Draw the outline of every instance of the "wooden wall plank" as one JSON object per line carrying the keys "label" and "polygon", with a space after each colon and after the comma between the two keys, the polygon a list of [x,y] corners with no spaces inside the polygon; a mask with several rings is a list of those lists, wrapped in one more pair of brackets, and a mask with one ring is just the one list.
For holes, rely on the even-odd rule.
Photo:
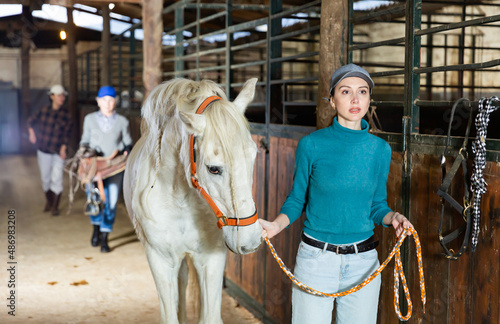
{"label": "wooden wall plank", "polygon": [[[269,220],[275,219],[292,186],[292,180],[288,179],[293,175],[293,170],[297,141],[283,138],[276,139],[271,137],[270,154],[270,170],[269,197],[269,209],[268,214]],[[266,280],[267,284],[265,306],[266,310],[271,317],[276,319],[280,323],[286,323],[290,322],[291,310],[291,282],[281,270],[272,256],[271,252],[267,252],[266,259]],[[296,237],[297,228],[299,221],[271,240],[278,253],[288,267],[292,267],[295,260],[295,255],[298,245]]]}
{"label": "wooden wall plank", "polygon": [[[393,286],[394,281],[393,276],[394,263],[392,260],[382,273],[382,282],[380,296],[378,316],[378,322],[386,324],[400,323],[394,311],[393,300],[394,297]],[[396,211],[402,211],[401,194],[402,190],[401,186],[402,180],[402,155],[396,151],[392,153],[390,170],[387,185],[387,201],[390,208]],[[395,242],[395,234],[392,227],[386,228],[377,225],[375,229],[375,234],[380,243],[377,249],[379,255],[379,259],[381,263],[385,260],[392,250]]]}
{"label": "wooden wall plank", "polygon": [[[448,280],[441,283],[442,289],[434,298],[440,300],[441,304],[445,303],[447,306],[447,320],[451,323],[471,323],[472,317],[472,302],[470,292],[472,288],[472,275],[470,271],[463,271],[466,269],[472,269],[473,261],[468,250],[457,260],[448,260],[448,265],[449,275]],[[454,230],[463,224],[464,220],[462,216],[448,204],[446,204],[443,228],[446,234]],[[455,178],[450,187],[450,191],[453,197],[461,202],[464,192],[465,186],[463,178],[463,170],[459,169]],[[449,248],[453,248],[457,252],[463,242],[464,234],[457,239],[449,244]],[[431,200],[435,200],[435,192],[441,184],[442,178],[436,175],[433,178],[435,185],[434,195],[431,195]],[[436,169],[436,174],[441,172],[439,165],[439,157],[435,156],[433,164],[429,166],[432,170]],[[447,167],[451,167],[453,159],[449,159]],[[435,217],[441,217],[437,211]]]}
{"label": "wooden wall plank", "polygon": [[484,179],[488,185],[486,194],[482,197],[481,204],[481,213],[479,238],[476,250],[473,255],[474,261],[474,267],[470,270],[473,274],[473,307],[472,311],[473,315],[474,323],[500,323],[499,309],[500,299],[499,293],[500,293],[499,271],[500,267],[500,163],[495,163],[489,162],[483,171]]}
{"label": "wooden wall plank", "polygon": [[[412,222],[419,235],[422,246],[422,252],[426,285],[427,301],[425,318],[430,323],[445,323],[448,315],[447,301],[449,297],[447,284],[443,287],[443,283],[448,282],[449,276],[448,265],[450,261],[442,256],[442,249],[439,243],[437,233],[438,229],[441,204],[440,197],[435,194],[436,190],[439,185],[441,177],[440,169],[432,166],[439,166],[439,162],[427,156],[416,154],[411,156],[412,160],[412,181],[410,209]],[[414,309],[411,323],[416,322],[424,315],[420,298],[419,276],[414,241],[410,238],[409,245],[408,281]]]}
{"label": "wooden wall plank", "polygon": [[[241,278],[242,282],[241,287],[259,303],[262,304],[264,299],[264,286],[265,264],[266,246],[264,242],[257,251],[251,254],[242,256],[241,268]],[[265,174],[266,152],[265,148],[260,145],[260,141],[264,137],[255,135],[251,136],[258,146],[258,153],[255,164],[253,182],[253,196],[256,203],[256,207],[259,213],[259,218],[262,218],[265,213]]]}

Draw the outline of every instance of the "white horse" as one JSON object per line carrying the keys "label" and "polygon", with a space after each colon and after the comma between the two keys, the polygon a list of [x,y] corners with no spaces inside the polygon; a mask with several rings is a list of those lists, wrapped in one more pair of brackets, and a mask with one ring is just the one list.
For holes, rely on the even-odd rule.
{"label": "white horse", "polygon": [[142,109],[143,122],[142,135],[129,155],[124,180],[124,195],[126,206],[139,238],[143,244],[159,295],[162,323],[186,323],[185,294],[187,279],[186,257],[190,257],[197,272],[200,291],[199,323],[221,324],[221,300],[223,276],[227,249],[239,254],[253,253],[260,245],[262,228],[257,221],[256,207],[252,195],[253,166],[257,151],[257,147],[251,136],[244,112],[247,106],[254,98],[256,79],[251,79],[246,82],[237,98],[232,102],[228,101],[223,91],[213,82],[205,80],[200,82],[184,79],[174,79],[158,86],[150,93]]}

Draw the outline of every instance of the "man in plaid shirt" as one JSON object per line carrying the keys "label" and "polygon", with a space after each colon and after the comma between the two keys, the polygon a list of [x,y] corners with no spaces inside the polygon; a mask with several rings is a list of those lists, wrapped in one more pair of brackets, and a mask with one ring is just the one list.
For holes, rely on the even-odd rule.
{"label": "man in plaid shirt", "polygon": [[49,92],[51,104],[43,108],[28,119],[28,123],[29,139],[32,144],[36,144],[38,161],[41,174],[42,186],[46,196],[46,204],[43,212],[51,211],[54,216],[59,214],[58,206],[63,187],[63,176],[64,160],[67,155],[67,147],[73,124],[69,111],[62,107],[65,101],[67,93],[61,85],[53,85]]}

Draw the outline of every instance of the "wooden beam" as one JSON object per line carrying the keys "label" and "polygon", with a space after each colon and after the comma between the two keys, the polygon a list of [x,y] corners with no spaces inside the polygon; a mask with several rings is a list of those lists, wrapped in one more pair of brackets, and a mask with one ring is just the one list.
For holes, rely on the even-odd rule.
{"label": "wooden beam", "polygon": [[112,11],[115,13],[132,18],[141,19],[142,19],[143,15],[142,12],[142,8],[137,6],[137,5],[132,4],[120,3],[116,3],[115,6]]}
{"label": "wooden beam", "polygon": [[75,33],[76,29],[73,18],[72,12],[73,12],[72,8],[67,8],[67,15],[68,19],[66,31],[67,33],[68,66],[69,74],[68,99],[68,108],[74,122],[72,135],[70,141],[70,146],[76,148],[78,145],[80,135],[79,122],[79,117],[77,104],[78,88],[77,79],[78,79],[76,47],[76,37]]}
{"label": "wooden beam", "polygon": [[[75,3],[88,4],[99,6],[104,5],[102,4],[117,3],[127,3],[138,4],[142,4],[142,0],[121,0],[115,1],[91,0],[86,0],[80,1],[76,0],[78,1],[74,1]],[[52,1],[56,1],[58,0],[54,0]],[[67,0],[65,1],[69,1],[71,0]]]}
{"label": "wooden beam", "polygon": [[111,35],[110,28],[110,11],[109,6],[103,5],[101,9],[102,11],[103,24],[103,28],[101,36],[102,55],[101,68],[101,79],[101,86],[111,85],[111,75],[110,70],[111,60],[111,52],[110,39]]}
{"label": "wooden beam", "polygon": [[30,4],[30,0],[20,0],[22,1],[16,0],[1,0],[0,3],[1,4],[20,4],[24,6],[29,6]]}
{"label": "wooden beam", "polygon": [[144,62],[143,75],[143,79],[145,90],[145,97],[149,94],[153,88],[160,84],[162,80],[162,43],[163,21],[162,16],[163,4],[163,0],[144,0],[143,9],[143,27],[144,31],[143,50],[143,58]]}
{"label": "wooden beam", "polygon": [[329,102],[322,98],[329,98],[329,92],[330,80],[332,72],[343,65],[347,63],[348,27],[349,0],[330,0],[321,2],[320,41],[319,66],[320,66],[318,78],[317,121],[317,128],[319,129],[331,125],[335,114]]}
{"label": "wooden beam", "polygon": [[20,138],[22,139],[21,146],[23,152],[29,152],[31,146],[30,144],[22,133],[27,133],[27,120],[31,113],[30,108],[30,53],[31,37],[32,33],[29,26],[32,26],[33,17],[28,5],[23,6],[22,15],[22,19],[21,19],[27,28],[21,30],[21,123],[21,134]]}

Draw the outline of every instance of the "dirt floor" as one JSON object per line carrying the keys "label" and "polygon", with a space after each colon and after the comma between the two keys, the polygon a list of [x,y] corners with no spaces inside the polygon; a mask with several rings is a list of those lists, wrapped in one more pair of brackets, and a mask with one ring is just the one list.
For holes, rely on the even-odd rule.
{"label": "dirt floor", "polygon": [[[56,217],[41,212],[44,202],[36,156],[0,156],[0,323],[160,323],[160,312],[156,290],[141,243],[137,240],[123,203],[119,204],[115,226],[110,238],[111,253],[101,253],[99,248],[90,247],[90,238],[92,229],[88,219],[82,212],[84,201],[83,193],[79,190],[72,212],[66,215],[68,204],[67,186],[60,206],[62,213]],[[224,323],[253,324],[261,323],[224,292],[222,316]],[[15,244],[9,247],[8,240],[8,226],[15,217]],[[192,311],[188,311],[191,323],[197,323]],[[11,289],[14,293],[15,300],[11,303]],[[195,305],[189,305],[188,310],[194,309]],[[8,314],[14,310],[15,316]],[[65,186],[68,181],[65,173]]]}

